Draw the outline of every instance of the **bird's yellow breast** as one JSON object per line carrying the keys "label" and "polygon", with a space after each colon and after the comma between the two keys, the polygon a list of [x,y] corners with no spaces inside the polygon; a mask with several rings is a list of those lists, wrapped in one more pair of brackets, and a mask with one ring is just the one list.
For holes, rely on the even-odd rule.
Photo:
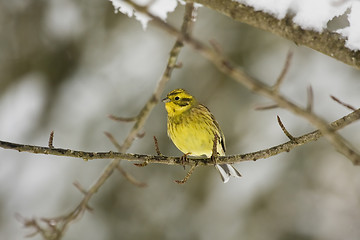
{"label": "bird's yellow breast", "polygon": [[184,153],[194,156],[198,156],[205,155],[209,158],[212,154],[213,148],[213,142],[215,138],[215,134],[218,134],[218,139],[217,150],[220,155],[224,155],[224,150],[220,142],[221,138],[223,137],[221,132],[207,108],[201,105],[198,105],[191,108],[187,111],[177,115],[173,116],[168,115],[168,134],[171,139],[178,149]]}

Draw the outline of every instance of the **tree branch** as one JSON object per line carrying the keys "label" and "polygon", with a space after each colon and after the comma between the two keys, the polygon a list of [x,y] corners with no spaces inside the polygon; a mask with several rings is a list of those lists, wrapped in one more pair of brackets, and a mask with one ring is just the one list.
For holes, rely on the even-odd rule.
{"label": "tree branch", "polygon": [[289,52],[288,52],[284,66],[275,84],[272,86],[274,91],[279,92],[279,88],[282,83],[284,80],[287,73],[289,69],[293,54],[293,52],[289,50]]}
{"label": "tree branch", "polygon": [[344,155],[356,165],[360,165],[360,153],[348,142],[342,136],[338,134],[329,127],[324,120],[303,108],[293,103],[270,87],[258,80],[248,75],[244,72],[240,70],[227,58],[194,38],[188,37],[183,34],[174,27],[155,16],[147,11],[147,7],[141,6],[129,0],[124,0],[138,11],[145,14],[151,18],[155,24],[164,30],[180,39],[181,39],[210,61],[222,72],[249,89],[250,90],[271,99],[277,103],[279,107],[282,107],[306,119],[323,133],[326,138],[335,148],[338,151]]}
{"label": "tree branch", "polygon": [[[152,155],[134,154],[108,151],[110,152],[93,152],[79,151],[67,149],[55,148],[18,144],[4,141],[0,141],[0,148],[16,150],[20,152],[28,152],[38,154],[42,154],[80,158],[87,160],[102,159],[119,159],[131,161],[144,161],[148,163],[154,163],[172,165],[208,165],[213,166],[214,162],[211,158],[188,158],[189,161],[182,161],[182,157],[177,157],[158,155]],[[250,153],[228,156],[218,156],[217,160],[217,164],[228,163],[236,163],[249,160],[254,161],[259,159],[268,158],[272,156],[277,155],[283,152],[288,152],[294,148],[317,140],[324,135],[318,130],[298,137],[295,137],[291,140],[285,143],[266,149]],[[331,123],[329,126],[333,131],[339,130],[360,119],[360,109],[357,110]]]}
{"label": "tree branch", "polygon": [[[20,151],[28,151],[34,153],[51,154],[53,155],[77,157],[86,160],[97,158],[99,156],[107,156],[111,155],[113,160],[108,165],[100,176],[90,188],[85,192],[84,197],[75,209],[68,214],[50,219],[46,218],[40,219],[47,224],[47,227],[43,227],[34,219],[28,219],[22,218],[21,220],[26,227],[32,227],[36,230],[34,234],[40,233],[46,239],[58,240],[62,237],[69,224],[83,214],[88,209],[88,203],[91,198],[100,188],[118,167],[119,164],[122,158],[121,155],[128,150],[140,131],[143,127],[151,112],[158,102],[162,94],[166,84],[169,80],[173,69],[177,67],[177,59],[183,44],[182,39],[178,38],[170,52],[170,56],[165,70],[156,87],[154,92],[136,117],[131,119],[117,118],[121,120],[134,120],[135,122],[132,128],[123,143],[117,146],[119,153],[115,154],[113,152],[103,153],[94,153],[70,150],[50,147],[46,148],[36,146],[24,145],[20,146],[17,144],[5,142],[1,142],[1,145],[5,148],[16,149]],[[193,3],[187,3],[185,9],[184,17],[181,34],[185,36],[189,36],[194,22],[194,18],[196,10]],[[135,179],[131,179],[135,182],[139,184]]]}
{"label": "tree branch", "polygon": [[352,51],[345,47],[345,39],[339,34],[325,30],[320,33],[315,31],[302,29],[292,21],[291,15],[280,20],[269,14],[261,11],[257,11],[253,8],[232,0],[185,0],[189,2],[199,3],[231,18],[235,20],[272,33],[294,42],[296,44],[305,46],[313,49],[338,60],[344,63],[359,69],[360,67],[360,51]]}

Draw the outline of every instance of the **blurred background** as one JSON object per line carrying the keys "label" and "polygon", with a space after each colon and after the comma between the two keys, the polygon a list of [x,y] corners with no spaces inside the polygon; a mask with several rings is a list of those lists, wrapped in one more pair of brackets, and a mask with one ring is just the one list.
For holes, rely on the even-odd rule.
{"label": "blurred background", "polygon": [[[55,131],[54,146],[87,151],[107,151],[115,149],[103,132],[111,132],[121,144],[133,124],[115,122],[107,118],[108,113],[129,118],[136,115],[151,95],[166,65],[169,51],[176,40],[151,24],[144,32],[140,23],[121,14],[115,14],[112,4],[108,1],[40,0],[0,0],[0,140],[46,146],[51,130]],[[139,180],[147,182],[148,188],[137,188],[115,172],[90,202],[93,212],[86,212],[82,218],[70,225],[63,239],[247,239],[251,240],[266,239],[294,240],[327,239],[360,239],[360,168],[338,153],[323,139],[268,159],[235,164],[244,177],[223,184],[213,167],[198,168],[185,185],[174,184],[174,179],[182,179],[187,172],[181,166],[150,165],[141,169],[123,160],[122,166]],[[359,107],[360,75],[359,71],[321,54],[268,33],[237,22],[206,8],[200,8],[193,35],[204,42],[215,39],[229,57],[251,75],[269,84],[273,84],[281,71],[289,48],[294,52],[293,61],[280,92],[296,103],[306,107],[306,88],[311,85],[314,92],[314,112],[330,122],[348,114],[349,110],[329,99],[330,94],[355,107]],[[85,162],[80,159],[29,154],[0,149],[0,239],[22,239],[33,230],[25,228],[15,217],[16,213],[28,218],[54,217],[68,213],[79,203],[83,195],[71,184],[76,181],[86,189],[98,178],[110,160],[96,160]],[[179,59],[183,64],[182,69],[175,69],[171,80],[166,87],[166,92],[179,88],[185,88],[211,109],[223,130],[227,141],[227,154],[232,155],[260,150],[288,141],[276,122],[276,115],[280,116],[284,124],[293,135],[299,136],[315,129],[306,121],[282,109],[256,111],[254,107],[271,104],[270,100],[254,94],[218,71],[214,66],[186,46],[182,51]],[[166,136],[166,114],[163,103],[158,103],[144,128],[145,136],[135,141],[129,153],[155,154],[152,136],[158,137],[161,152],[166,155],[182,155]],[[360,150],[360,123],[356,122],[340,132]],[[178,6],[175,12],[171,13],[167,21],[177,27],[181,26],[184,6]],[[38,234],[33,239],[42,239]]]}

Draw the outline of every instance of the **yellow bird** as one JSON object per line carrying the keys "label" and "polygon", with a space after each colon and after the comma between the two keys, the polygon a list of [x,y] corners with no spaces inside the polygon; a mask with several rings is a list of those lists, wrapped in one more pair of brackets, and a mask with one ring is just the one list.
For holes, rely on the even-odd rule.
{"label": "yellow bird", "polygon": [[[162,100],[165,104],[168,115],[167,126],[167,131],[168,135],[179,150],[186,155],[195,156],[201,156],[212,157],[215,135],[217,136],[217,153],[221,156],[225,156],[225,138],[216,120],[208,108],[201,104],[191,95],[183,89],[176,89],[167,94],[166,98]],[[219,172],[224,183],[229,181],[230,176],[241,177],[241,175],[231,164],[215,164],[216,167]]]}

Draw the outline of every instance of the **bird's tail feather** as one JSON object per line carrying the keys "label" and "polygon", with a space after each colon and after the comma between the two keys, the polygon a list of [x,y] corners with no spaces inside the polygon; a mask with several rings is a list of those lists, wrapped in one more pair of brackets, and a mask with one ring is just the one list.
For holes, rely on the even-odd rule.
{"label": "bird's tail feather", "polygon": [[230,177],[230,176],[237,177],[237,178],[241,177],[241,175],[236,168],[229,164],[216,164],[215,166],[219,172],[223,182],[225,183],[229,181]]}

